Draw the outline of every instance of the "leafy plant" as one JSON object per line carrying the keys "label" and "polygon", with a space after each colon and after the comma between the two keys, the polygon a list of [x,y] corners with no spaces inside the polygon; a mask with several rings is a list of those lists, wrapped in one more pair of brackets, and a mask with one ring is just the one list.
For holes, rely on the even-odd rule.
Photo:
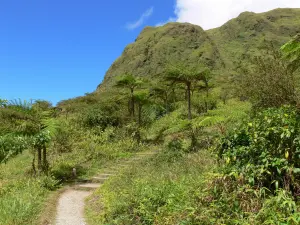
{"label": "leafy plant", "polygon": [[[41,101],[34,103],[31,101],[23,101],[19,100],[10,101],[6,106],[0,109],[0,113],[1,119],[7,122],[9,126],[9,130],[6,132],[15,137],[24,136],[29,137],[33,139],[32,145],[35,149],[37,153],[38,157],[38,166],[39,172],[47,172],[48,168],[47,153],[47,145],[50,141],[52,136],[54,135],[58,125],[56,121],[52,116],[52,112],[49,104],[47,103],[47,108],[39,107],[43,105]],[[32,167],[35,172],[35,163],[33,160]],[[34,161],[35,159],[35,151],[34,153]]]}
{"label": "leafy plant", "polygon": [[91,128],[99,126],[100,127],[104,130],[106,128],[110,126],[118,126],[120,123],[120,119],[112,111],[107,109],[108,108],[100,107],[97,105],[92,107],[91,107],[84,113],[81,116],[82,121],[84,125]]}
{"label": "leafy plant", "polygon": [[300,115],[298,111],[292,107],[287,107],[276,109],[269,109],[260,113],[254,118],[244,127],[237,130],[228,136],[222,139],[219,149],[219,155],[227,164],[226,169],[227,173],[237,176],[243,176],[250,184],[275,190],[279,188],[284,188],[295,194],[299,193],[300,189],[299,183],[300,175],[300,138],[299,134],[300,128]]}
{"label": "leafy plant", "polygon": [[271,198],[266,200],[262,208],[258,214],[257,215],[255,219],[263,224],[278,224],[296,225],[300,223],[300,213],[296,204],[296,203],[291,195],[287,191],[283,190],[279,190],[276,192],[276,196],[271,197]]}
{"label": "leafy plant", "polygon": [[53,177],[55,176],[43,176],[38,179],[40,180],[38,180],[42,188],[44,188],[50,191],[54,191],[55,190],[59,187],[60,181],[57,180]]}
{"label": "leafy plant", "polygon": [[282,59],[282,53],[273,47],[264,52],[262,56],[255,56],[243,61],[239,69],[239,74],[236,78],[236,94],[242,98],[250,101],[256,109],[274,107],[279,107],[287,104],[296,105],[299,95],[298,91],[299,85],[297,74],[289,68],[288,62]]}
{"label": "leafy plant", "polygon": [[3,162],[7,162],[10,158],[19,154],[30,147],[31,141],[30,139],[22,136],[19,136],[8,135],[4,136],[0,136],[0,163]]}
{"label": "leafy plant", "polygon": [[283,54],[284,58],[285,58],[289,60],[289,67],[292,71],[296,71],[300,66],[300,34],[298,34],[290,41],[281,47],[281,49],[284,55]]}

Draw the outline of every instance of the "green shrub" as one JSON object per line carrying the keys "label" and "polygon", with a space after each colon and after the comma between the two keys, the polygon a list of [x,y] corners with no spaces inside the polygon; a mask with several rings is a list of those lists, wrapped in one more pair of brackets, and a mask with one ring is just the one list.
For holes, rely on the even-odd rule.
{"label": "green shrub", "polygon": [[273,225],[298,225],[300,220],[300,208],[296,201],[290,193],[284,190],[280,189],[274,195],[266,188],[254,188],[248,184],[244,183],[243,179],[239,179],[237,180],[229,176],[224,176],[221,173],[209,182],[206,189],[203,189],[204,194],[199,198],[200,202],[199,215],[203,220],[203,224],[221,224],[260,225],[264,224]]}
{"label": "green shrub", "polygon": [[234,132],[223,139],[219,148],[220,154],[220,158],[226,160],[226,172],[238,176],[244,177],[250,184],[268,188],[274,190],[280,188],[284,188],[290,190],[294,193],[300,193],[300,187],[299,183],[300,179],[300,115],[298,111],[291,107],[283,107],[279,109],[269,109],[260,113],[248,123],[248,125]]}
{"label": "green shrub", "polygon": [[2,161],[6,162],[9,158],[17,155],[24,151],[25,149],[29,148],[30,144],[30,140],[28,138],[20,136],[19,137],[15,136],[8,135],[4,136],[0,136],[0,164]]}
{"label": "green shrub", "polygon": [[67,125],[65,123],[64,125],[66,126],[60,126],[54,138],[53,139],[53,147],[56,153],[64,153],[71,152],[73,143],[72,136],[74,131],[73,130],[69,130]]}
{"label": "green shrub", "polygon": [[50,191],[52,191],[56,190],[59,186],[60,181],[59,181],[53,176],[44,176],[40,178],[39,177],[39,182],[42,188],[44,188]]}
{"label": "green shrub", "polygon": [[278,224],[295,225],[300,224],[300,212],[292,196],[287,192],[283,190],[279,190],[278,192],[277,190],[276,196],[271,197],[271,198],[266,200],[262,208],[255,218],[257,222],[257,224]]}
{"label": "green shrub", "polygon": [[104,129],[109,126],[117,126],[121,123],[121,119],[119,115],[118,114],[118,107],[119,107],[116,103],[112,102],[111,103],[107,103],[92,105],[82,112],[80,118],[83,125],[88,127],[91,128],[96,127],[100,127]]}
{"label": "green shrub", "polygon": [[83,124],[89,127],[94,127],[99,126],[104,129],[109,126],[116,126],[119,124],[119,120],[116,116],[112,115],[108,112],[103,111],[102,109],[97,108],[93,108],[89,110],[83,116]]}
{"label": "green shrub", "polygon": [[159,158],[165,161],[170,162],[174,162],[183,157],[185,152],[184,149],[184,145],[183,140],[177,137],[172,138],[167,140],[166,141],[165,145],[162,151],[160,151],[159,156]]}
{"label": "green shrub", "polygon": [[55,180],[59,180],[60,182],[64,182],[72,180],[76,178],[73,174],[73,168],[77,169],[76,170],[77,175],[81,175],[85,172],[84,171],[82,167],[75,164],[76,163],[62,161],[59,163],[57,162],[51,170],[51,173],[53,177]]}

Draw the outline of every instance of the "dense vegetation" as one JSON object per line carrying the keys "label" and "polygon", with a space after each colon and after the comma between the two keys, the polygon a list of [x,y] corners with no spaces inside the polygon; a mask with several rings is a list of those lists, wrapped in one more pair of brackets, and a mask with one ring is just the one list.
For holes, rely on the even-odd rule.
{"label": "dense vegetation", "polygon": [[300,224],[299,200],[300,186],[300,172],[299,131],[300,113],[298,108],[299,90],[298,51],[299,45],[298,36],[282,47],[282,51],[269,44],[256,56],[240,64],[233,79],[232,92],[225,100],[222,91],[228,87],[219,84],[214,73],[201,64],[196,67],[173,62],[166,70],[160,84],[165,86],[164,90],[172,92],[172,87],[176,87],[176,93],[160,106],[165,108],[163,116],[159,116],[155,122],[145,124],[141,130],[143,141],[156,142],[161,149],[159,154],[145,163],[133,165],[131,169],[112,179],[90,198],[90,206],[87,210],[87,215],[91,224],[287,224]]}
{"label": "dense vegetation", "polygon": [[[250,37],[261,38],[261,32],[267,30],[279,35],[276,24],[286,24],[286,18],[278,16],[279,11],[273,11],[265,14],[243,14],[217,30],[205,31],[193,25],[185,24],[172,24],[157,28],[146,28],[136,42],[125,50],[125,54],[110,69],[103,85],[94,93],[61,102],[54,108],[49,102],[40,100],[33,102],[0,100],[0,224],[42,224],[39,215],[43,212],[50,194],[61,186],[90,177],[102,168],[136,152],[147,150],[159,150],[158,154],[142,162],[133,164],[129,169],[112,178],[91,196],[87,203],[86,216],[90,224],[277,224],[295,225],[300,223],[300,137],[299,84],[300,48],[299,35],[289,41],[283,33],[275,44],[265,41],[262,49],[256,48],[255,53],[246,55],[240,51],[233,57],[228,49],[240,44],[240,39],[251,41]],[[246,26],[246,31],[226,36],[226,31],[232,26],[241,27]],[[135,52],[136,45],[139,53],[144,52],[149,58],[135,57],[131,64],[127,62]],[[175,58],[171,49],[179,47]],[[221,41],[212,36],[220,32]],[[175,37],[183,32],[187,39]],[[297,34],[292,23],[291,35]],[[74,167],[78,173],[76,177],[72,172]],[[247,15],[250,23],[245,24]]]}
{"label": "dense vegetation", "polygon": [[[47,200],[53,191],[65,184],[71,183],[75,180],[79,181],[89,178],[99,170],[107,165],[125,157],[128,157],[138,150],[147,150],[148,146],[138,146],[137,142],[130,137],[125,131],[111,125],[111,119],[107,121],[101,113],[97,115],[98,119],[91,118],[97,107],[93,106],[86,111],[79,114],[66,115],[56,108],[51,107],[44,109],[37,105],[38,102],[32,103],[16,102],[9,102],[0,109],[1,113],[1,148],[0,181],[0,224],[40,224],[45,222],[40,220],[39,216],[47,206]],[[72,171],[75,167],[77,172],[77,177],[74,177]],[[114,118],[111,113],[109,118]]]}

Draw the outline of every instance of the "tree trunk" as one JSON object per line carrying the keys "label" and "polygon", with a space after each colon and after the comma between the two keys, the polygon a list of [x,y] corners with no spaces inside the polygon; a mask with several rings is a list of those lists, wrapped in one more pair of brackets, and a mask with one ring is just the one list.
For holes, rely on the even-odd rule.
{"label": "tree trunk", "polygon": [[38,171],[41,172],[42,170],[42,151],[40,147],[37,148],[38,158]]}
{"label": "tree trunk", "polygon": [[173,103],[177,102],[176,101],[175,88],[172,88],[172,91]]}
{"label": "tree trunk", "polygon": [[33,157],[32,164],[32,170],[35,176],[36,176],[36,170],[35,163],[35,159],[36,155],[34,151],[33,153]]}
{"label": "tree trunk", "polygon": [[166,93],[165,100],[166,114],[170,113],[169,112],[168,98],[168,93]]}
{"label": "tree trunk", "polygon": [[43,172],[46,172],[47,174],[48,168],[47,153],[46,145],[44,145],[43,148]]}
{"label": "tree trunk", "polygon": [[131,88],[131,112],[132,114],[131,115],[134,119],[135,113],[135,109],[134,94],[134,90],[135,89]]}
{"label": "tree trunk", "polygon": [[185,100],[188,101],[188,89],[186,89],[185,92]]}
{"label": "tree trunk", "polygon": [[189,83],[191,82],[187,83],[187,94],[188,108],[188,119],[191,120],[192,120],[191,105],[191,83]]}
{"label": "tree trunk", "polygon": [[209,91],[207,87],[206,91],[206,95],[205,104],[205,109],[207,113],[208,111],[208,103]]}
{"label": "tree trunk", "polygon": [[139,128],[141,126],[142,120],[142,105],[140,102],[138,105],[138,120]]}
{"label": "tree trunk", "polygon": [[130,117],[131,115],[131,99],[129,99],[127,105],[128,109],[128,113]]}
{"label": "tree trunk", "polygon": [[205,109],[207,113],[208,111],[208,105],[209,91],[209,83],[207,79],[204,80],[205,86],[206,97],[205,102]]}

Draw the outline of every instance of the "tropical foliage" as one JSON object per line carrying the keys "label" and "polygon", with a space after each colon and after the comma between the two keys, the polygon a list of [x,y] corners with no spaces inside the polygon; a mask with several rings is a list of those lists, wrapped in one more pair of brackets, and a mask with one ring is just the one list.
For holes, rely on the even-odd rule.
{"label": "tropical foliage", "polygon": [[250,184],[260,188],[265,187],[271,190],[276,190],[282,188],[296,195],[300,193],[300,141],[299,133],[300,125],[300,116],[298,111],[290,106],[277,109],[269,109],[260,113],[251,120],[246,126],[235,131],[227,137],[222,140],[219,149],[220,158],[227,162],[225,169],[227,173],[237,178],[243,179]]}
{"label": "tropical foliage", "polygon": [[289,68],[289,62],[282,60],[282,53],[272,47],[268,47],[269,50],[263,51],[263,55],[252,58],[248,61],[244,61],[239,69],[241,76],[237,76],[236,83],[238,94],[241,98],[250,100],[254,107],[257,108],[280,107],[281,105],[288,104],[295,105],[299,97],[299,75]]}
{"label": "tropical foliage", "polygon": [[[159,56],[148,48],[130,62],[122,57],[122,63],[127,62],[126,73],[116,69],[118,61],[108,73],[116,71],[95,93],[88,93],[84,96],[64,101],[53,107],[51,103],[43,100],[31,101],[0,101],[0,224],[52,224],[50,220],[37,222],[37,215],[43,211],[43,204],[52,192],[63,185],[87,180],[108,165],[118,165],[120,159],[131,157],[139,151],[158,151],[158,154],[139,163],[133,163],[129,170],[123,170],[98,189],[87,203],[87,218],[90,224],[228,224],[279,224],[292,225],[300,223],[300,152],[299,73],[297,66],[299,61],[298,36],[281,48],[282,52],[278,51],[276,45],[251,56],[237,52],[242,61],[236,70],[228,71],[226,65],[233,68],[228,61],[235,57],[223,50],[219,52],[213,41],[203,30],[192,25],[182,25],[180,29],[186,32],[185,38],[193,41],[193,45],[186,46],[167,60],[159,60]],[[249,33],[242,31],[236,34],[225,35],[219,44],[227,47],[240,42],[232,43],[227,35],[242,38]],[[245,20],[242,14],[239,22],[248,22],[255,35],[263,20]],[[177,24],[166,25],[168,41],[173,42],[176,31]],[[147,64],[152,57],[158,66],[142,74],[141,64]],[[139,38],[136,44],[156,43],[156,38]],[[212,30],[207,33],[224,32],[228,26],[241,26],[233,19],[220,31]],[[189,55],[188,60],[181,60],[180,54]],[[151,81],[140,78],[149,74]],[[131,46],[124,53],[131,55]],[[226,60],[220,58],[228,55]]]}
{"label": "tropical foliage", "polygon": [[290,41],[283,46],[282,46],[281,50],[283,51],[284,55],[285,58],[289,60],[289,68],[293,71],[297,70],[300,66],[300,35],[298,34]]}

